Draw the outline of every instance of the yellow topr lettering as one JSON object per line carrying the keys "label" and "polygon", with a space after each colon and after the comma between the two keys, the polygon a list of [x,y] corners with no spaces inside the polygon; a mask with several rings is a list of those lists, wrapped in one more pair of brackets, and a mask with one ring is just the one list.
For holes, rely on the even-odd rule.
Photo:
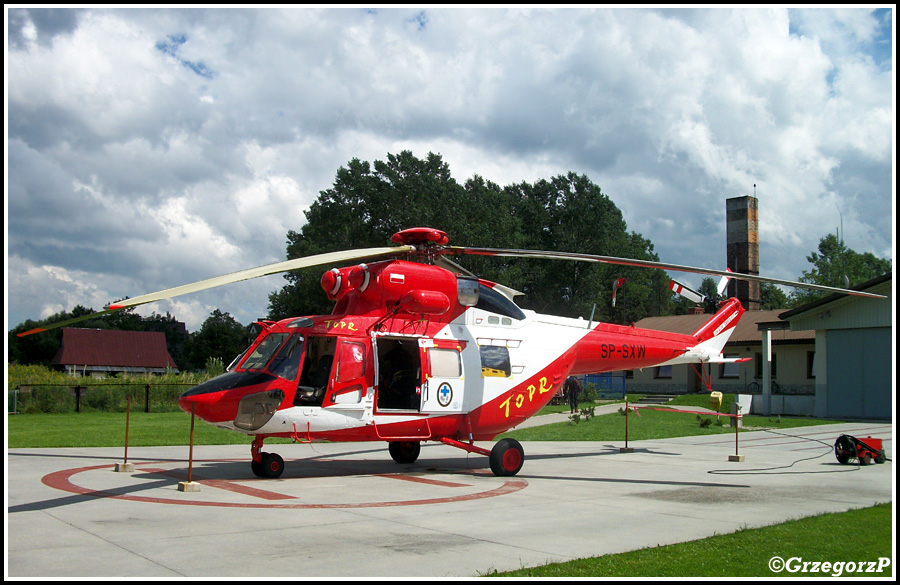
{"label": "yellow topr lettering", "polygon": [[509,418],[509,406],[512,396],[509,396],[505,401],[500,404],[500,407],[502,410],[505,409],[505,413],[504,414],[506,418]]}
{"label": "yellow topr lettering", "polygon": [[547,382],[547,378],[543,376],[540,380],[540,394],[543,394],[551,390],[553,385],[551,383],[549,386],[545,386]]}

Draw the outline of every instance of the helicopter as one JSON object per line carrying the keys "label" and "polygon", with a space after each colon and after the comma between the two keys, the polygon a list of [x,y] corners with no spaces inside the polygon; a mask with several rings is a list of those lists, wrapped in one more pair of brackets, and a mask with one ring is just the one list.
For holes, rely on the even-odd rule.
{"label": "helicopter", "polygon": [[323,265],[352,265],[326,270],[319,281],[326,296],[336,303],[331,314],[256,321],[251,327],[252,342],[222,374],[184,392],[177,401],[181,409],[213,425],[252,436],[250,470],[260,478],[280,478],[286,465],[280,454],[262,451],[267,437],[286,437],[302,444],[317,441],[384,441],[393,460],[404,465],[417,461],[423,442],[433,441],[488,457],[493,474],[512,477],[522,469],[526,453],[516,439],[503,438],[488,449],[479,445],[522,423],[550,402],[569,376],[690,363],[723,363],[745,361],[751,358],[724,358],[722,350],[745,310],[738,299],[729,297],[695,333],[689,335],[540,314],[516,305],[517,290],[472,275],[448,257],[470,255],[521,257],[617,264],[720,276],[878,298],[882,295],[738,273],[642,260],[563,252],[450,246],[446,232],[425,226],[401,230],[391,237],[394,246],[330,252],[254,268],[120,301],[101,311],[18,334],[30,335],[126,308],[265,275]]}

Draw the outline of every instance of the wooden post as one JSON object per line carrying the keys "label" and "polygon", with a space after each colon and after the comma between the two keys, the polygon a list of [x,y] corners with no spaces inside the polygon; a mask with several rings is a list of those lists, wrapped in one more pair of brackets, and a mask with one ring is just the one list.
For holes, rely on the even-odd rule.
{"label": "wooden post", "polygon": [[128,437],[129,433],[130,411],[130,394],[126,400],[126,420],[125,439],[124,462],[127,466]]}
{"label": "wooden post", "polygon": [[629,453],[633,452],[633,448],[628,448],[628,419],[629,407],[628,402],[626,397],[625,406],[625,447],[620,448],[620,452],[625,453]]}
{"label": "wooden post", "polygon": [[192,454],[194,435],[194,412],[195,406],[192,402],[191,421],[190,439],[189,456],[189,463],[188,482],[191,483],[192,481]]}
{"label": "wooden post", "polygon": [[729,456],[728,460],[734,462],[740,462],[744,461],[744,456],[738,454],[738,434],[740,425],[739,423],[742,417],[741,413],[737,411],[735,421],[735,454]]}
{"label": "wooden post", "polygon": [[126,401],[126,416],[124,460],[122,464],[117,463],[115,466],[115,471],[129,473],[134,471],[134,465],[127,462],[128,441],[130,414],[130,394]]}
{"label": "wooden post", "polygon": [[145,387],[145,413],[149,413],[150,411],[150,384],[146,384]]}
{"label": "wooden post", "polygon": [[200,491],[200,484],[192,482],[192,456],[194,432],[194,418],[195,404],[192,403],[191,416],[190,446],[189,449],[189,458],[188,481],[179,483],[178,488],[179,491],[190,492],[195,492]]}

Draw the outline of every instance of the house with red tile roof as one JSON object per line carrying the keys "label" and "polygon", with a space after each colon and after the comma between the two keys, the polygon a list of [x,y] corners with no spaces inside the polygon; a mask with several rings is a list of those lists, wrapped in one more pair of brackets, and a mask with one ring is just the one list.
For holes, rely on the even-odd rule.
{"label": "house with red tile roof", "polygon": [[177,372],[177,368],[167,348],[165,335],[161,332],[131,331],[67,328],[62,329],[62,345],[50,365],[62,369],[73,375],[92,376],[123,373],[136,374],[162,374],[168,371]]}

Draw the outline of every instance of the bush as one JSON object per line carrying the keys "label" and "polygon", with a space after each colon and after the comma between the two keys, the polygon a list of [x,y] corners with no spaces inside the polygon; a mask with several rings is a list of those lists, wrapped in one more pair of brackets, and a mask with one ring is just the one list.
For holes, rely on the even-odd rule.
{"label": "bush", "polygon": [[112,377],[108,379],[97,379],[89,377],[73,377],[63,372],[57,372],[43,366],[26,366],[11,364],[8,368],[8,391],[18,390],[16,410],[20,413],[70,413],[76,411],[76,400],[72,389],[79,385],[87,389],[81,397],[80,406],[81,411],[125,412],[127,403],[127,397],[131,396],[132,408],[144,408],[149,397],[150,410],[157,412],[170,412],[180,410],[176,400],[188,388],[206,381],[210,376],[191,373],[180,374],[148,375]]}

